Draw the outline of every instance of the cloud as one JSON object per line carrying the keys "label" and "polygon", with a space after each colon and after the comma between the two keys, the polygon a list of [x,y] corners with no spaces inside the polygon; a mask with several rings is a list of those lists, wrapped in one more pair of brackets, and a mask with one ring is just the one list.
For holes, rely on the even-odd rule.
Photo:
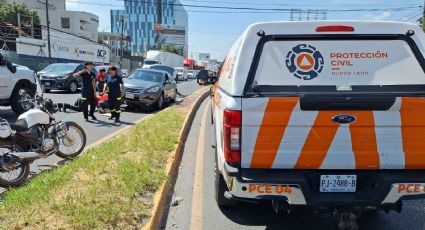
{"label": "cloud", "polygon": [[385,11],[380,14],[378,15],[367,14],[363,17],[365,20],[382,21],[388,20],[392,15],[393,13],[389,11]]}
{"label": "cloud", "polygon": [[79,7],[77,2],[70,0],[66,0],[66,9],[69,10],[77,10],[78,8]]}

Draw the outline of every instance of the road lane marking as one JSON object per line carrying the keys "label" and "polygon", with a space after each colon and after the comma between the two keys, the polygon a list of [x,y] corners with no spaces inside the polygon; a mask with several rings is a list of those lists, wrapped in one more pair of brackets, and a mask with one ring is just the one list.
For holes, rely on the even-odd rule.
{"label": "road lane marking", "polygon": [[205,134],[206,125],[207,121],[206,121],[208,109],[210,105],[210,101],[208,103],[203,111],[202,116],[200,123],[199,136],[196,154],[195,168],[194,181],[192,196],[191,222],[190,227],[191,230],[198,230],[202,229],[203,206],[203,192],[202,190],[204,158]]}

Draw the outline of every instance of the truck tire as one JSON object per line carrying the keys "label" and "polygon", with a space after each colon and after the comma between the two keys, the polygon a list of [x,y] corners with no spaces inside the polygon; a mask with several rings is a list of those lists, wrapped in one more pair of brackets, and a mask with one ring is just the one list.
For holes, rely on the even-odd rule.
{"label": "truck tire", "polygon": [[216,153],[215,173],[215,198],[217,203],[219,207],[229,207],[238,205],[237,201],[227,199],[224,195],[225,192],[229,191],[226,183],[218,168],[218,164],[217,155]]}
{"label": "truck tire", "polygon": [[19,115],[27,111],[31,108],[30,104],[29,107],[25,106],[24,103],[20,102],[21,100],[30,99],[34,97],[35,93],[27,83],[18,83],[15,87],[15,89],[13,90],[10,102],[11,102],[11,107],[14,112]]}

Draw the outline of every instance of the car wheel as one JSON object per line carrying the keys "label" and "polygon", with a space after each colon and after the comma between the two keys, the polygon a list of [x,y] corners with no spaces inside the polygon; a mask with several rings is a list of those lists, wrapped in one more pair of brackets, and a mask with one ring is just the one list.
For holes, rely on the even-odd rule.
{"label": "car wheel", "polygon": [[171,98],[170,102],[174,103],[176,101],[178,92],[177,93],[177,89],[176,88],[174,96],[172,97],[174,98]]}
{"label": "car wheel", "polygon": [[155,105],[155,107],[157,110],[161,110],[163,108],[164,104],[164,95],[162,92],[161,95]]}
{"label": "car wheel", "polygon": [[13,111],[17,114],[21,114],[29,110],[32,106],[31,104],[27,102],[22,101],[27,100],[33,98],[35,94],[31,88],[26,85],[22,84],[15,88],[12,94],[11,101],[11,107]]}
{"label": "car wheel", "polygon": [[71,81],[68,88],[68,91],[72,93],[76,93],[78,88],[78,86],[77,82],[73,81]]}

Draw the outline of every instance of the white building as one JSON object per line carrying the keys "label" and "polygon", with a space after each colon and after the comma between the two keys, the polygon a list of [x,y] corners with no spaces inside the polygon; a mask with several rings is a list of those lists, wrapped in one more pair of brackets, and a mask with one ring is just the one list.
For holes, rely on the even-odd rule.
{"label": "white building", "polygon": [[[62,31],[87,38],[97,42],[98,37],[99,17],[96,15],[91,13],[79,11],[66,11],[66,4],[65,0],[49,0],[49,12],[50,26],[52,29],[56,29]],[[47,25],[46,15],[45,4],[42,3],[45,1],[33,0],[6,0],[6,3],[11,3],[15,2],[20,3],[24,3],[28,7],[37,11],[40,18],[41,25]]]}

